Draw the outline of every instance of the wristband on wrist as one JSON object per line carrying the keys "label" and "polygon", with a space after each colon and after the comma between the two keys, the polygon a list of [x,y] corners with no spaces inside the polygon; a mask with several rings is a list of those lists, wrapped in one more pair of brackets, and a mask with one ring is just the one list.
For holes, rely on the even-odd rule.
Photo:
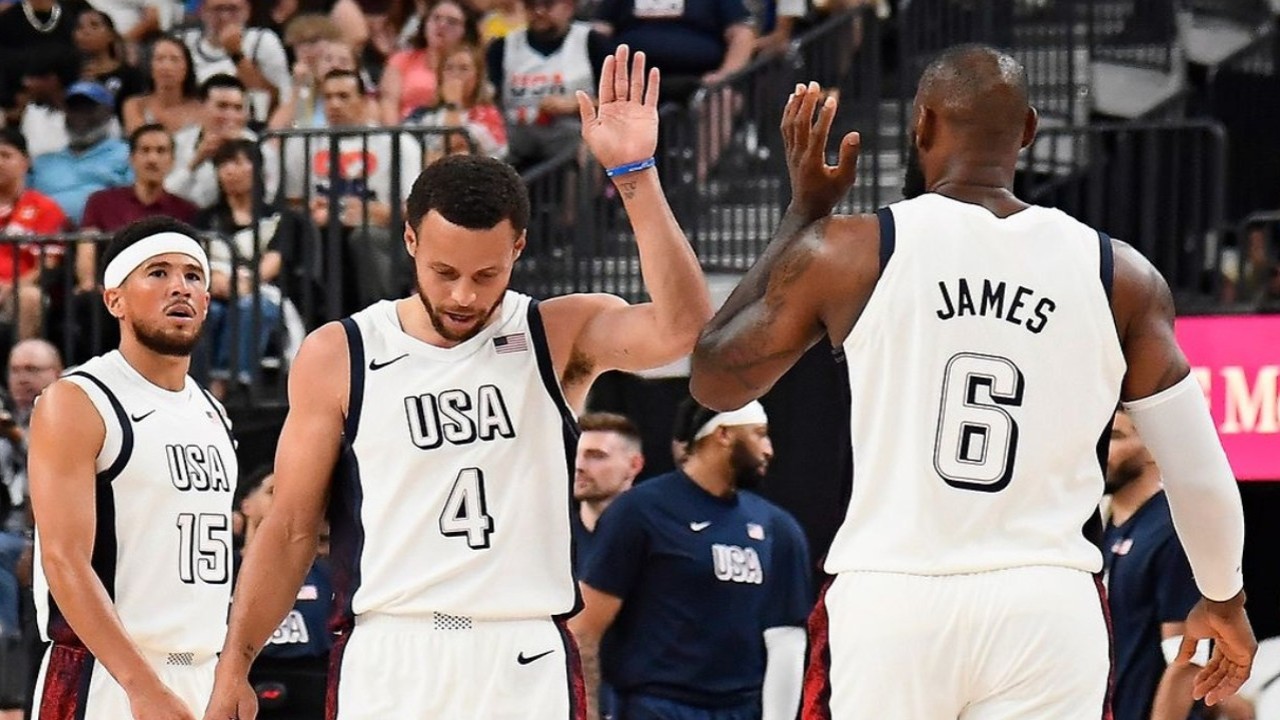
{"label": "wristband on wrist", "polygon": [[606,176],[612,178],[627,174],[644,170],[656,166],[656,161],[654,157],[650,157],[644,160],[636,162],[620,165],[606,170]]}

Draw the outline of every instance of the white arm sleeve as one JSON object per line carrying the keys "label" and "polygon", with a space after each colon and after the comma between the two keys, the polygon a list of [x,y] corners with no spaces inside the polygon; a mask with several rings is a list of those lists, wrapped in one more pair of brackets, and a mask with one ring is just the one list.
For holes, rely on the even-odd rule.
{"label": "white arm sleeve", "polygon": [[795,718],[800,704],[804,667],[804,657],[807,644],[805,628],[789,626],[765,629],[764,635],[767,657],[761,696],[762,710],[762,720],[790,720]]}
{"label": "white arm sleeve", "polygon": [[1124,404],[1125,409],[1160,469],[1177,535],[1185,550],[1199,590],[1209,600],[1223,601],[1233,597],[1244,587],[1241,568],[1244,536],[1242,504],[1234,476],[1215,430],[1201,387],[1192,374],[1180,382],[1152,396]]}

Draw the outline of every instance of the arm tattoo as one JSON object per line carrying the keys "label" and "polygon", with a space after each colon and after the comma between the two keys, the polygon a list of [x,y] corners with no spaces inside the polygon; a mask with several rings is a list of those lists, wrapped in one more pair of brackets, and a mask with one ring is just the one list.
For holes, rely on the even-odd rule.
{"label": "arm tattoo", "polygon": [[625,181],[618,183],[619,189],[624,199],[630,200],[634,198],[637,183],[633,180]]}

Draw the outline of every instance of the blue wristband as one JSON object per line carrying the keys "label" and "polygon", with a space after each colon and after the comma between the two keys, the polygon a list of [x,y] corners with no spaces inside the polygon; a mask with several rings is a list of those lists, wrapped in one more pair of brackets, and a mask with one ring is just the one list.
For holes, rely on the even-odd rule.
{"label": "blue wristband", "polygon": [[641,171],[655,166],[656,162],[654,156],[647,159],[610,168],[606,170],[606,175],[611,178],[630,173]]}

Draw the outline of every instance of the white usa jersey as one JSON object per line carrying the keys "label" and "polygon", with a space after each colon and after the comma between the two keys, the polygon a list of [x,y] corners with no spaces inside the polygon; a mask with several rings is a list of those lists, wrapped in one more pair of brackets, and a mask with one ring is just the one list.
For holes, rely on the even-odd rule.
{"label": "white usa jersey", "polygon": [[[66,377],[88,395],[106,427],[105,440],[96,460],[96,521],[92,566],[113,601],[114,607],[130,637],[144,650],[159,653],[192,653],[195,658],[212,657],[223,644],[232,584],[232,501],[239,468],[228,422],[222,408],[188,376],[184,390],[173,392],[156,386],[139,374],[117,350],[86,362]],[[40,566],[41,542],[37,531],[34,591],[42,634],[48,640],[65,645],[81,646],[75,631],[58,610]]]}
{"label": "white usa jersey", "polygon": [[428,617],[435,613],[489,619],[543,618],[572,612],[578,599],[571,568],[570,500],[576,421],[567,407],[551,364],[537,302],[508,290],[492,322],[472,338],[452,348],[437,348],[403,332],[394,301],[382,301],[344,320],[351,357],[351,391],[342,452],[334,479],[329,510],[336,605],[340,623],[366,613]]}
{"label": "white usa jersey", "polygon": [[843,345],[851,385],[852,491],[847,514],[826,559],[827,572],[878,571],[926,575],[962,574],[1025,566],[1061,566],[1096,573],[1103,559],[1090,535],[1103,488],[1109,430],[1126,368],[1109,302],[1112,268],[1111,239],[1059,211],[1033,206],[1001,220],[980,206],[929,194],[880,210],[882,274],[860,318]]}

